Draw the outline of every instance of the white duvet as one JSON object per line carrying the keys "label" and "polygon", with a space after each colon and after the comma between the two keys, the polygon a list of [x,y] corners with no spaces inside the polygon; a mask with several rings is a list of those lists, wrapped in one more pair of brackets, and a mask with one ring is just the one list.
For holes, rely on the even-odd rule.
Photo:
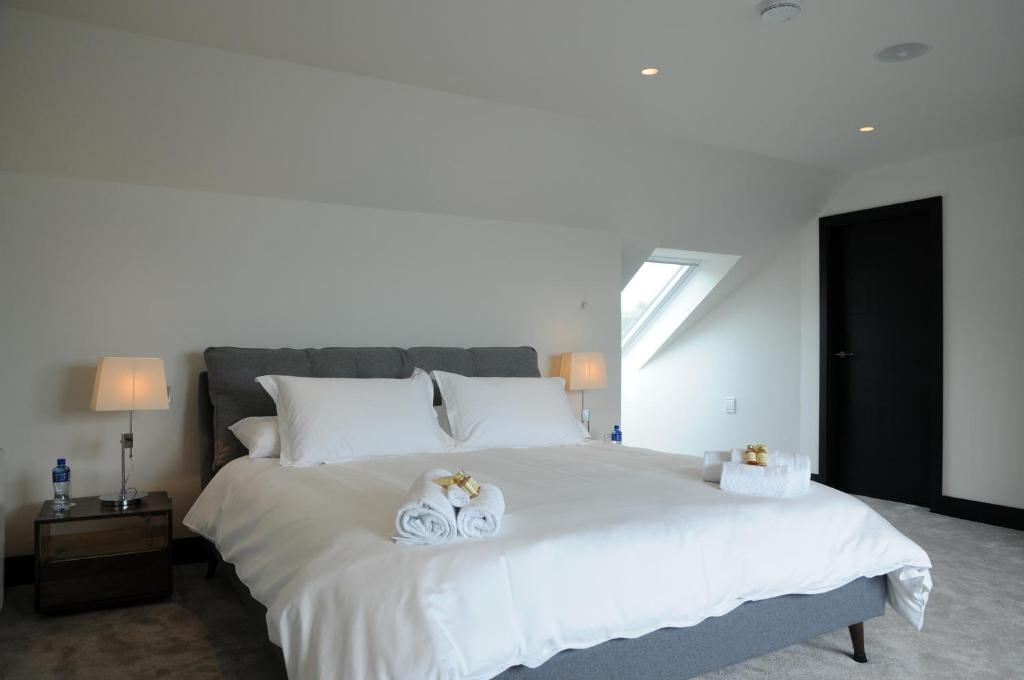
{"label": "white duvet", "polygon": [[[290,679],[424,679],[469,680],[490,678],[515,665],[537,666],[563,649],[590,647],[613,638],[637,637],[659,628],[689,626],[748,602],[791,593],[822,593],[862,576],[888,574],[890,604],[919,629],[931,584],[929,559],[925,552],[858,499],[815,483],[804,497],[771,499],[731,495],[701,480],[700,459],[603,444],[389,457],[307,468],[283,468],[273,459],[234,460],[217,474],[186,516],[185,525],[213,541],[257,599],[266,606],[270,639],[283,648]],[[508,503],[502,531],[495,539],[458,540],[443,546],[403,546],[391,541],[396,510],[413,479],[429,468],[464,470],[501,487]]]}

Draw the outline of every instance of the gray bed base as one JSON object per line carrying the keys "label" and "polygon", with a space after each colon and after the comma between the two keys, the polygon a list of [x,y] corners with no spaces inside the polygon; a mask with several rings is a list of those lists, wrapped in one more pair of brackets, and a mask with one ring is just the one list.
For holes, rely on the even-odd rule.
{"label": "gray bed base", "polygon": [[[538,668],[513,667],[496,676],[495,680],[681,680],[759,656],[844,627],[849,627],[853,649],[852,660],[862,663],[868,661],[864,650],[863,621],[884,615],[887,590],[885,575],[871,578],[860,578],[832,591],[813,595],[788,595],[744,604],[722,616],[709,618],[697,625],[685,628],[664,628],[635,639],[614,639],[584,650],[566,650],[554,656]],[[203,486],[214,474],[215,407],[212,401],[208,374],[203,371],[198,384],[200,451]],[[223,562],[212,544],[207,578],[214,578],[219,564],[225,577],[231,581],[245,606],[255,615],[265,617],[266,609],[251,597],[247,587],[237,579],[232,565]],[[238,350],[242,362],[254,352],[296,352],[317,350]],[[514,362],[522,363],[522,348],[508,348],[516,353]],[[273,367],[261,361],[258,370],[272,372]],[[451,372],[468,372],[462,363]],[[222,354],[234,348],[215,348]],[[374,348],[360,348],[359,352],[373,352]],[[439,348],[454,353],[467,351]],[[488,348],[492,353],[502,348]]]}
{"label": "gray bed base", "polygon": [[[863,621],[884,615],[887,588],[885,575],[871,578],[860,578],[832,591],[813,595],[787,595],[765,600],[745,603],[723,616],[709,618],[697,625],[685,628],[663,628],[636,639],[614,639],[587,649],[562,651],[537,668],[514,666],[496,676],[493,680],[682,680],[763,655],[844,627],[849,627],[854,646],[853,660],[862,663],[867,661],[863,645]],[[266,608],[252,597],[247,587],[237,577],[232,564],[221,561],[211,545],[212,561],[206,577],[213,578],[218,571],[229,580],[244,607],[254,616],[265,622]],[[276,647],[279,654],[284,668],[283,652]]]}

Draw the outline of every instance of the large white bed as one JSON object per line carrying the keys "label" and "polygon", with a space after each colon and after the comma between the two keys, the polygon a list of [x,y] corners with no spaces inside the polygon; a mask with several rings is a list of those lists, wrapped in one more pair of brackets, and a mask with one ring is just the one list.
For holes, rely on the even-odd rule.
{"label": "large white bed", "polygon": [[[280,466],[276,460],[240,458],[225,465],[209,483],[183,522],[211,541],[266,611],[270,639],[282,648],[291,679],[484,680],[516,665],[538,666],[562,650],[589,647],[614,638],[635,638],[661,628],[690,626],[749,602],[795,593],[823,593],[865,576],[888,575],[888,603],[913,625],[920,628],[931,584],[927,554],[858,499],[816,483],[801,497],[773,499],[734,496],[702,481],[699,459],[600,443],[585,445],[393,456],[302,468]],[[395,512],[412,481],[427,469],[465,470],[502,488],[508,506],[501,534],[490,539],[460,540],[442,546],[410,546],[393,543]]]}

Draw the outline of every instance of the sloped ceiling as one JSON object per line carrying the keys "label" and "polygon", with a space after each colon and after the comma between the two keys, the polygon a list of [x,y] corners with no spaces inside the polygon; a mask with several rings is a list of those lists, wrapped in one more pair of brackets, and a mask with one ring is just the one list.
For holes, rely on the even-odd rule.
{"label": "sloped ceiling", "polygon": [[185,44],[0,7],[0,93],[0,168],[14,171],[363,206],[600,229],[621,236],[626,274],[656,246],[747,255],[813,219],[838,181],[839,173],[604,122],[476,99],[322,69]]}
{"label": "sloped ceiling", "polygon": [[[124,30],[326,68],[507,103],[561,112],[843,171],[884,164],[944,149],[1024,133],[1024,51],[1019,46],[1024,4],[1019,0],[803,0],[804,9],[794,20],[777,26],[760,23],[755,0],[519,0],[511,3],[494,0],[306,0],[297,3],[266,0],[2,0],[7,5]],[[933,48],[924,58],[901,64],[881,64],[872,57],[878,49],[904,41],[922,41]],[[653,64],[663,70],[657,78],[643,78],[638,71]],[[878,127],[867,137],[856,132],[865,123]]]}

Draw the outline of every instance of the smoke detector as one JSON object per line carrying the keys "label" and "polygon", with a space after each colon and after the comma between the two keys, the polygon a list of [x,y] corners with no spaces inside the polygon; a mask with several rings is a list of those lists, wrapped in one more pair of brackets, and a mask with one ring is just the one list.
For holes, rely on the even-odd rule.
{"label": "smoke detector", "polygon": [[787,21],[795,17],[801,11],[801,4],[800,0],[764,0],[760,5],[759,9],[762,20],[767,23],[779,23]]}

